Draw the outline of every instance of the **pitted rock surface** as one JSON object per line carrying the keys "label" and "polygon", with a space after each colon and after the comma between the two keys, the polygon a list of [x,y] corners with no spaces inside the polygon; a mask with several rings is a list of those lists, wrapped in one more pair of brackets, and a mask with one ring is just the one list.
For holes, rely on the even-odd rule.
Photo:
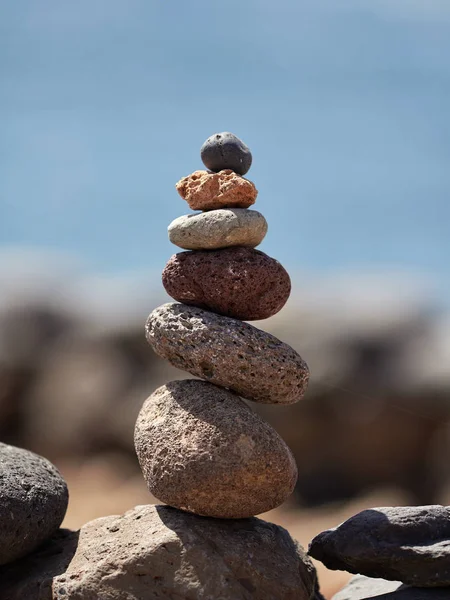
{"label": "pitted rock surface", "polygon": [[382,579],[375,579],[360,575],[357,575],[339,592],[333,596],[332,600],[368,600],[375,598],[378,600],[450,600],[450,589],[444,588],[420,588],[408,586],[396,581],[389,581]]}
{"label": "pitted rock surface", "polygon": [[176,188],[182,198],[186,200],[191,209],[196,210],[211,210],[223,208],[247,208],[254,204],[258,193],[254,184],[250,181],[240,176],[228,169],[215,173],[210,173],[206,171],[196,171],[190,175],[183,178],[176,184]]}
{"label": "pitted rock surface", "polygon": [[399,581],[413,586],[424,587],[450,586],[450,507],[437,505],[409,507],[388,507],[365,510],[352,517],[336,528],[321,533],[310,543],[309,554],[324,563],[327,568],[359,573],[371,577]]}
{"label": "pitted rock surface", "polygon": [[235,208],[237,209],[219,209],[206,212],[180,216],[171,223],[168,228],[169,240],[174,244],[186,250],[210,250],[235,246],[250,247],[256,247],[261,243],[267,232],[268,227],[267,222],[262,214],[255,210]]}
{"label": "pitted rock surface", "polygon": [[291,283],[289,275],[279,262],[264,253],[254,249],[237,247],[211,251],[189,251],[173,255],[166,265],[162,275],[162,281],[165,289],[170,296],[181,303],[192,305],[226,316],[247,321],[266,319],[280,311],[287,301],[291,290]]}
{"label": "pitted rock surface", "polygon": [[183,304],[169,303],[156,308],[149,316],[146,325],[146,338],[156,353],[169,361],[172,365],[217,385],[230,389],[245,398],[256,402],[278,404],[291,404],[301,399],[306,391],[309,378],[309,371],[307,365],[296,351],[275,337],[246,323]]}
{"label": "pitted rock surface", "polygon": [[26,450],[5,444],[0,442],[0,566],[24,556],[36,548],[57,531],[65,515],[68,502],[68,492],[66,484],[58,471],[48,460]]}
{"label": "pitted rock surface", "polygon": [[284,502],[294,489],[297,473],[295,461],[288,447],[278,434],[242,400],[234,393],[207,382],[196,380],[172,381],[157,389],[145,402],[137,420],[135,431],[135,446],[141,468],[151,493],[161,501],[174,507],[205,516],[230,519],[250,517],[269,511]]}
{"label": "pitted rock surface", "polygon": [[[64,573],[56,574],[41,589],[38,579],[34,588],[27,588],[28,595],[19,595],[10,584],[7,591],[14,592],[0,598],[8,600],[147,600],[154,598],[169,600],[312,600],[317,589],[317,579],[314,567],[302,549],[283,528],[255,518],[232,521],[200,517],[165,506],[138,506],[121,516],[110,516],[94,520],[81,528],[74,555]],[[30,557],[10,566],[17,573],[17,588],[33,564]],[[38,555],[34,564],[45,570],[47,565]]]}

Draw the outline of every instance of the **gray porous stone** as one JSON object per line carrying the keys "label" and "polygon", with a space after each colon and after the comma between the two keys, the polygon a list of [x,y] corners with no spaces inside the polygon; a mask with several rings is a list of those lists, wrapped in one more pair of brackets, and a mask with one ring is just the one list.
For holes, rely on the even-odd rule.
{"label": "gray porous stone", "polygon": [[368,600],[375,598],[378,600],[450,600],[450,588],[420,588],[408,586],[396,581],[389,581],[382,579],[375,579],[360,575],[357,575],[339,592],[333,596],[332,600]]}
{"label": "gray porous stone", "polygon": [[324,563],[327,568],[359,573],[371,577],[399,581],[413,586],[424,587],[439,587],[450,586],[450,508],[438,505],[411,507],[388,507],[365,510],[352,517],[336,528],[323,532],[314,538],[310,545],[309,554]]}
{"label": "gray porous stone", "polygon": [[186,250],[211,250],[235,246],[250,247],[256,247],[261,243],[267,232],[268,227],[267,222],[262,214],[255,210],[235,208],[237,209],[219,209],[201,213],[185,215],[176,218],[168,227],[169,240],[174,244]]}
{"label": "gray porous stone", "polygon": [[[24,559],[10,566],[8,595],[0,595],[1,600],[147,600],[152,599],[179,600],[311,600],[318,598],[316,572],[311,562],[302,549],[283,528],[255,518],[232,521],[200,517],[165,506],[138,506],[121,516],[111,516],[97,519],[83,526],[78,534],[77,546],[74,553],[73,538],[68,540],[69,552],[63,547],[59,548],[60,555],[73,555],[69,565],[65,566],[66,556],[59,564],[67,569],[59,574],[57,569],[49,570],[47,561],[57,562],[57,557],[37,555],[35,561]],[[29,577],[29,567],[47,572],[40,585],[39,578],[35,577],[35,586],[24,588],[20,580]],[[0,592],[4,581],[0,576]],[[28,592],[22,596],[17,589]]]}
{"label": "gray porous stone", "polygon": [[155,309],[146,320],[146,337],[155,352],[174,366],[217,385],[230,389],[245,398],[256,402],[278,404],[291,404],[301,399],[306,391],[309,378],[309,371],[306,364],[297,352],[273,336],[246,323],[183,304],[167,303]]}
{"label": "gray porous stone", "polygon": [[235,135],[229,132],[222,132],[210,136],[204,143],[201,148],[201,158],[206,167],[212,171],[219,171],[223,169],[231,169],[241,175],[247,173],[251,166],[252,162],[252,155],[247,145]]}
{"label": "gray porous stone", "polygon": [[138,417],[135,429],[135,446],[140,465],[150,491],[159,500],[174,507],[200,515],[219,518],[243,518],[257,515],[279,506],[293,491],[297,476],[296,463],[288,447],[275,430],[234,393],[207,382],[196,380],[172,381],[157,389],[145,402]]}
{"label": "gray porous stone", "polygon": [[199,307],[226,316],[246,321],[267,319],[280,311],[288,300],[291,290],[291,280],[286,270],[277,260],[258,250],[252,248],[235,247],[217,250],[203,251],[188,251],[175,254],[169,259],[162,273],[162,283],[167,293],[174,299],[182,303]]}
{"label": "gray porous stone", "polygon": [[66,484],[58,471],[48,460],[26,450],[5,444],[0,442],[0,566],[24,556],[32,551],[57,531],[65,515],[68,502],[68,492]]}

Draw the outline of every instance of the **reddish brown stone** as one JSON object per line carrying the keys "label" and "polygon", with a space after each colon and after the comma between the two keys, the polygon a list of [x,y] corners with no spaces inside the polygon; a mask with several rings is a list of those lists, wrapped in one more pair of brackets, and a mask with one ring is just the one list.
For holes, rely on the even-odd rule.
{"label": "reddish brown stone", "polygon": [[177,301],[209,310],[222,315],[246,321],[265,319],[277,313],[285,304],[290,294],[291,286],[289,275],[279,262],[260,251],[250,248],[234,247],[213,251],[199,251],[183,252],[173,255],[166,265],[162,275],[163,284],[168,294]]}
{"label": "reddish brown stone", "polygon": [[210,173],[202,170],[196,171],[190,175],[183,178],[176,184],[176,188],[182,198],[186,200],[192,210],[211,210],[223,208],[247,208],[255,202],[258,193],[254,184],[229,169],[215,173]]}

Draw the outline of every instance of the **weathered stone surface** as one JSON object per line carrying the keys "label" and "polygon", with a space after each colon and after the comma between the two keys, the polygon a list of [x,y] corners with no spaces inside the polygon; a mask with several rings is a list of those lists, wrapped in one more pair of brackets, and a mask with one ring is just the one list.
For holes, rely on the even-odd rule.
{"label": "weathered stone surface", "polygon": [[233,134],[229,132],[222,132],[210,136],[204,143],[201,148],[201,158],[206,167],[215,172],[225,169],[231,169],[241,175],[247,173],[251,166],[252,162],[252,155],[249,149],[243,141]]}
{"label": "weathered stone surface", "polygon": [[78,544],[79,532],[70,531],[65,529],[60,529],[41,546],[26,557],[4,566],[0,567],[0,600],[68,600],[70,596],[58,595],[53,596],[52,591],[53,580],[59,575],[63,575],[68,567],[75,553]]}
{"label": "weathered stone surface", "polygon": [[332,600],[369,600],[373,598],[377,598],[377,600],[450,600],[450,589],[444,588],[420,588],[408,586],[396,581],[389,581],[382,579],[378,579],[370,578],[365,576],[357,575],[350,581],[348,585],[339,592],[333,596]]}
{"label": "weathered stone surface", "polygon": [[389,594],[399,589],[403,584],[397,581],[389,581],[382,579],[377,579],[359,575],[355,575],[343,589],[333,596],[332,600],[365,600],[371,597],[377,597],[384,594]]}
{"label": "weathered stone surface", "polygon": [[176,254],[170,258],[162,273],[162,282],[167,293],[177,301],[209,310],[222,315],[247,321],[266,319],[280,311],[287,301],[291,290],[290,276],[278,261],[255,249],[236,247],[212,251],[189,251]]}
{"label": "weathered stone surface", "polygon": [[267,232],[268,227],[267,222],[262,214],[255,210],[235,208],[237,209],[219,209],[206,212],[179,216],[168,227],[169,240],[174,244],[186,250],[210,250],[235,246],[250,247],[256,247],[261,243]]}
{"label": "weathered stone surface", "polygon": [[266,512],[282,504],[293,491],[297,475],[295,461],[289,449],[273,428],[264,421],[242,400],[234,393],[207,382],[196,380],[172,381],[157,389],[145,402],[137,420],[135,431],[135,446],[141,468],[151,493],[161,501],[174,507],[205,516],[221,518],[246,518]]}
{"label": "weathered stone surface", "polygon": [[363,511],[352,517],[336,528],[321,533],[310,543],[309,554],[322,562],[330,569],[346,570],[352,573],[359,573],[372,577],[390,580],[397,580],[410,585],[424,587],[450,586],[450,507],[431,505],[432,506],[375,508]]}
{"label": "weathered stone surface", "polygon": [[57,469],[47,460],[29,451],[0,443],[0,566],[24,556],[36,548],[52,535],[59,527],[65,515],[68,502],[68,492],[66,484]]}
{"label": "weathered stone surface", "polygon": [[182,198],[186,200],[191,209],[196,210],[210,210],[233,207],[234,208],[247,208],[254,204],[258,193],[254,184],[248,180],[228,169],[223,170],[218,173],[209,173],[206,171],[196,171],[190,175],[183,178],[176,184],[176,188]]}
{"label": "weathered stone surface", "polygon": [[[315,568],[302,549],[283,528],[254,518],[234,521],[203,518],[168,507],[160,506],[138,506],[121,516],[111,516],[97,519],[83,526],[79,533],[78,546],[65,573],[55,574],[52,581],[45,577],[42,589],[36,577],[36,586],[24,588],[19,579],[28,577],[28,569],[33,562],[20,561],[11,566],[11,571],[15,570],[16,588],[11,584],[7,588],[9,595],[0,596],[6,600],[145,600],[152,598],[168,600],[310,600],[318,597]],[[35,561],[36,567],[49,568],[39,555]],[[15,592],[18,588],[27,590],[25,595]],[[4,579],[0,578],[1,592]],[[8,576],[11,582],[13,573]]]}
{"label": "weathered stone surface", "polygon": [[156,353],[169,361],[172,365],[217,385],[231,389],[244,398],[257,402],[277,404],[290,404],[300,400],[305,393],[309,378],[309,371],[306,364],[297,352],[273,336],[246,323],[183,304],[169,303],[156,308],[148,317],[146,325],[146,338]]}

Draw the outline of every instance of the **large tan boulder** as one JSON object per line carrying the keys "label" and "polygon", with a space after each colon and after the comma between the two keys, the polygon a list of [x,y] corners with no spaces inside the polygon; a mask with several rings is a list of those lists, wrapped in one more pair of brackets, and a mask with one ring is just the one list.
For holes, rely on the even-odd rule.
{"label": "large tan boulder", "polygon": [[0,571],[0,598],[11,600],[146,600],[156,598],[167,600],[309,600],[319,597],[315,569],[303,550],[283,528],[255,518],[235,521],[227,521],[204,518],[163,506],[139,506],[120,516],[111,516],[98,519],[83,526],[78,534],[65,534],[65,538],[54,540],[39,552]]}

